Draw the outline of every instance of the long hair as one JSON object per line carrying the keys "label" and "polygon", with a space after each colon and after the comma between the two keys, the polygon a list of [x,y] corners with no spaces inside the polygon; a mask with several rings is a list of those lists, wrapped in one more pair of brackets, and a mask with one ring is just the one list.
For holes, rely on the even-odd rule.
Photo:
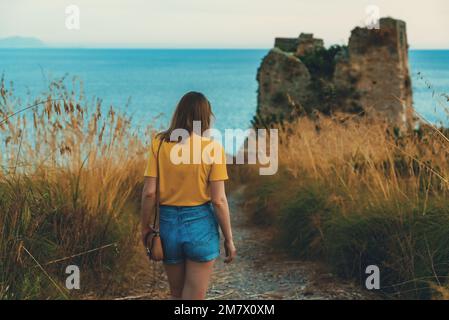
{"label": "long hair", "polygon": [[170,125],[168,129],[157,134],[157,137],[163,141],[170,142],[170,134],[176,129],[186,129],[191,135],[193,131],[193,121],[201,121],[201,135],[206,130],[210,129],[211,122],[213,115],[210,103],[206,97],[201,93],[192,91],[185,94],[180,100],[172,117]]}

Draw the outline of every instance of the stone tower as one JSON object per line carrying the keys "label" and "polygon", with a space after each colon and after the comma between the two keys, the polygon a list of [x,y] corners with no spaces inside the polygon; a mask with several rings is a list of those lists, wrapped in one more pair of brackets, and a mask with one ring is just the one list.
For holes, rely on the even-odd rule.
{"label": "stone tower", "polygon": [[356,79],[354,86],[359,97],[358,102],[368,115],[374,112],[400,126],[411,124],[413,115],[412,108],[412,93],[408,59],[408,47],[405,22],[389,18],[381,18],[380,23],[380,29],[356,28],[352,31],[348,46],[348,60],[337,65],[335,79],[342,79],[341,73],[344,69],[351,74],[352,79]]}

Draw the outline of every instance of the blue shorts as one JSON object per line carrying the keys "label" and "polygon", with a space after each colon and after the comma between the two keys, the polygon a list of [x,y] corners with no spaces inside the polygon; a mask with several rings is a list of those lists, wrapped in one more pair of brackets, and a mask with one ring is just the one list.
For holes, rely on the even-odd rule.
{"label": "blue shorts", "polygon": [[187,259],[198,262],[203,262],[210,261],[218,257],[220,253],[219,240],[220,239],[217,220],[216,220],[213,208],[210,202],[197,206],[178,206],[160,205],[160,233],[164,254],[164,263],[169,264],[174,264],[183,262]]}

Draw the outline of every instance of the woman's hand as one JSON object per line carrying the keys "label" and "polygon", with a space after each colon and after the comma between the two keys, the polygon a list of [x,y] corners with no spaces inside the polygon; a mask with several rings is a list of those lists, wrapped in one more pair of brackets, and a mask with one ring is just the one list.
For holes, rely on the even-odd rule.
{"label": "woman's hand", "polygon": [[149,234],[147,233],[153,230],[151,227],[147,226],[141,228],[141,236],[142,244],[143,244],[145,248],[146,246],[145,239],[147,234]]}
{"label": "woman's hand", "polygon": [[236,250],[233,240],[225,240],[224,245],[226,257],[224,261],[225,263],[229,263],[232,262],[236,255]]}

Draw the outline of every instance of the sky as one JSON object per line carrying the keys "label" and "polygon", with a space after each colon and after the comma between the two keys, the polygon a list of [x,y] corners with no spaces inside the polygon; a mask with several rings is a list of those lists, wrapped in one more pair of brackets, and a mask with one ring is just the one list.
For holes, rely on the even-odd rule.
{"label": "sky", "polygon": [[[449,1],[445,0],[338,0],[149,0],[0,0],[0,38],[12,36],[23,36],[36,37],[53,46],[176,48],[271,48],[275,37],[296,37],[302,32],[314,33],[316,37],[324,39],[326,45],[347,43],[351,30],[356,26],[362,26],[375,15],[375,11],[366,12],[370,5],[378,9],[380,16],[389,16],[406,21],[409,43],[413,49],[438,49],[449,48]],[[79,29],[68,29],[66,24],[72,12],[66,13],[66,6],[75,5],[79,10]]]}

